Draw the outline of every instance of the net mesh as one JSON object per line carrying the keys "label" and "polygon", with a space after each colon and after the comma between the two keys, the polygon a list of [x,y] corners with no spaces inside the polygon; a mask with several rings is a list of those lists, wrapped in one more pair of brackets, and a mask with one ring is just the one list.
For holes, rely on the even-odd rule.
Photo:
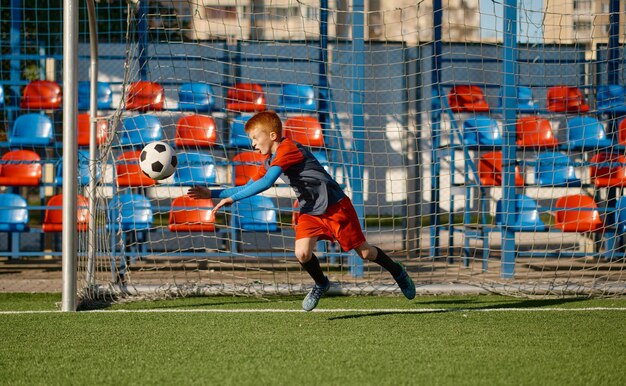
{"label": "net mesh", "polygon": [[[302,293],[313,283],[294,257],[294,194],[280,183],[263,193],[263,200],[242,202],[219,214],[215,223],[205,222],[211,203],[182,203],[188,187],[198,184],[214,187],[234,186],[244,167],[258,167],[244,155],[250,146],[238,132],[254,110],[276,110],[298,140],[311,148],[361,210],[367,240],[403,263],[422,292],[488,291],[524,295],[612,295],[624,292],[621,194],[626,178],[621,131],[624,88],[623,48],[608,50],[609,11],[599,4],[590,18],[574,8],[543,7],[527,1],[519,4],[515,54],[514,95],[503,93],[506,76],[502,4],[497,2],[446,1],[441,13],[434,13],[430,1],[389,7],[383,2],[364,11],[365,27],[350,25],[350,11],[332,2],[325,7],[314,1],[285,1],[263,4],[235,0],[228,2],[169,2],[129,3],[123,44],[101,44],[98,80],[112,85],[113,108],[99,112],[108,125],[106,140],[99,146],[95,254],[81,247],[80,277],[83,299],[104,292],[153,295]],[[388,273],[331,243],[318,243],[316,251],[337,292],[354,294],[399,292]],[[144,145],[159,139],[175,148],[179,163],[175,174],[166,180],[150,181],[141,175],[136,157]],[[620,44],[624,40],[622,23],[617,32]],[[614,106],[603,106],[609,94]]]}

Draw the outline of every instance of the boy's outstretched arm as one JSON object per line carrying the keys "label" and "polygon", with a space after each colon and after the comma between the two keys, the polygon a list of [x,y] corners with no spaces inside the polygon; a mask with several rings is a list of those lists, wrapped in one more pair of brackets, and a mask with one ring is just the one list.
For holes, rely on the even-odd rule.
{"label": "boy's outstretched arm", "polygon": [[[258,194],[270,188],[282,174],[282,169],[278,166],[271,166],[263,177],[256,181],[250,181],[245,185],[224,190],[219,193],[218,197],[223,199],[213,208],[211,217],[213,218],[215,214],[221,207],[229,205],[235,202]],[[188,194],[193,198],[207,198],[211,196],[211,192],[208,188],[202,187],[195,187],[190,189]]]}

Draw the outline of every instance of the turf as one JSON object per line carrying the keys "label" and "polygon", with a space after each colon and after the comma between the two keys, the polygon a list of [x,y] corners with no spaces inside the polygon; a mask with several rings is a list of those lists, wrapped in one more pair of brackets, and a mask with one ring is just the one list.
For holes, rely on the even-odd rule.
{"label": "turf", "polygon": [[[0,347],[0,384],[113,384],[180,385],[184,384],[251,385],[310,385],[324,383],[335,385],[594,385],[626,384],[626,339],[622,327],[625,316],[626,299],[553,299],[537,300],[487,296],[457,297],[417,297],[412,303],[398,297],[331,297],[323,299],[318,308],[334,312],[215,313],[202,311],[221,309],[299,309],[302,297],[259,298],[216,297],[134,303],[113,306],[101,312],[0,314],[3,337]],[[60,295],[0,294],[0,310],[55,310]],[[431,309],[436,311],[406,314],[403,310]],[[614,309],[569,311],[586,307],[605,307]],[[158,312],[136,312],[132,310],[149,310]]]}

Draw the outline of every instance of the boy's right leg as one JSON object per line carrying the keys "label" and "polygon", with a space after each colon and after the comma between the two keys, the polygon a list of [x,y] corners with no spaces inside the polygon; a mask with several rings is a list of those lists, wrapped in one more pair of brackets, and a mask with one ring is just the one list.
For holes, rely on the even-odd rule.
{"label": "boy's right leg", "polygon": [[302,266],[313,279],[315,281],[315,285],[307,295],[303,301],[302,306],[305,311],[310,311],[314,309],[325,292],[327,292],[330,287],[330,281],[323,272],[317,258],[313,253],[313,248],[317,241],[317,237],[297,239],[295,248],[296,256]]}

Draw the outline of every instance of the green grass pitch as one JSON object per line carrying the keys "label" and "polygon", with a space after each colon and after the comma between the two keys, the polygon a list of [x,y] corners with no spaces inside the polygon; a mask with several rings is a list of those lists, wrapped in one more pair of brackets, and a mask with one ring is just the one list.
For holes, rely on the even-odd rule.
{"label": "green grass pitch", "polygon": [[262,298],[246,297],[207,297],[116,305],[97,312],[58,313],[56,303],[61,299],[59,294],[0,294],[0,326],[2,333],[0,348],[0,384],[12,385],[29,384],[62,385],[68,384],[179,385],[313,385],[317,384],[348,385],[626,385],[626,336],[624,325],[626,318],[626,299],[520,299],[495,296],[430,296],[408,301],[400,297],[328,297],[321,300],[318,312],[299,312],[301,297]]}

